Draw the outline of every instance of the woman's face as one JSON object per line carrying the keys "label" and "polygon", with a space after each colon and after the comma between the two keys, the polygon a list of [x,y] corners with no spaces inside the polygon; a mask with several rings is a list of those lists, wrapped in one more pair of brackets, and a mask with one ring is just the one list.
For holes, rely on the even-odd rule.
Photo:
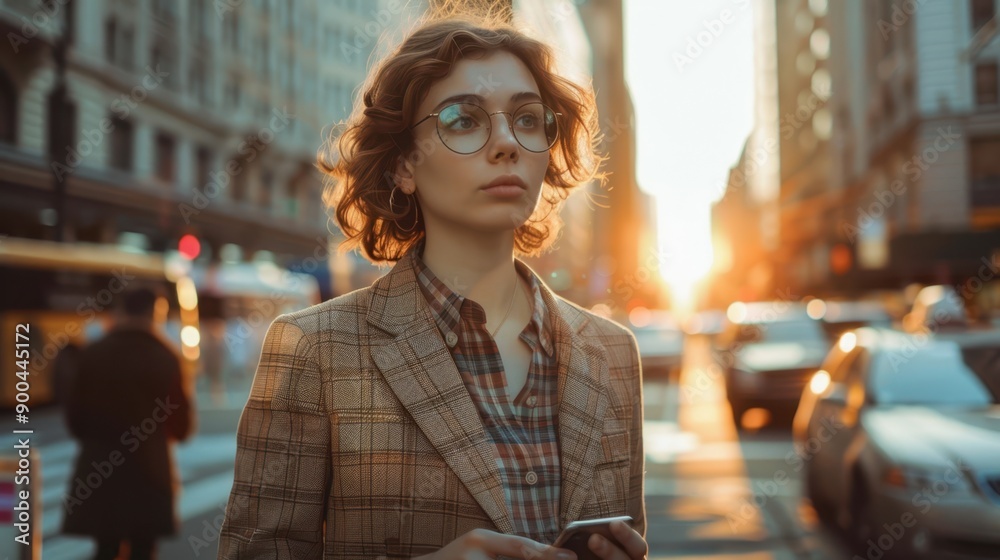
{"label": "woman's face", "polygon": [[[515,110],[529,102],[541,100],[536,82],[523,62],[514,55],[504,51],[497,51],[478,59],[462,59],[456,63],[451,74],[434,84],[421,104],[412,124],[458,100],[480,106],[488,113],[504,111],[510,114],[494,114],[489,117],[491,132],[485,145],[474,153],[460,154],[446,147],[437,131],[437,118],[429,118],[414,129],[415,149],[397,168],[400,189],[409,194],[415,190],[420,203],[421,217],[429,229],[466,229],[484,232],[512,230],[526,222],[537,204],[549,159],[549,151],[531,152],[518,143],[509,124]],[[514,175],[522,181],[525,188],[508,195],[487,191],[482,188],[503,175]],[[466,140],[457,138],[471,127],[472,119],[455,120],[454,146]],[[394,201],[397,207],[404,205],[397,194]],[[532,122],[528,114],[519,126]]]}

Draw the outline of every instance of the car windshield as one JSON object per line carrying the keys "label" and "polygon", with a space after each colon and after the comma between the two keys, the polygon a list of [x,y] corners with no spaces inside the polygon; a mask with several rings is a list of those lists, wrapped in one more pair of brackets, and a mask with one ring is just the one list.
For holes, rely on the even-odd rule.
{"label": "car windshield", "polygon": [[641,353],[654,352],[668,346],[673,346],[681,341],[681,335],[679,331],[671,328],[663,327],[657,328],[640,328],[633,331],[636,337],[639,348]]}
{"label": "car windshield", "polygon": [[740,325],[737,338],[739,342],[767,343],[792,343],[821,344],[825,343],[824,335],[819,325],[814,321],[775,321],[771,322]]}
{"label": "car windshield", "polygon": [[960,405],[981,406],[995,402],[995,398],[965,362],[961,353],[957,347],[922,348],[915,353],[891,352],[883,353],[876,362],[869,382],[875,401],[880,404]]}

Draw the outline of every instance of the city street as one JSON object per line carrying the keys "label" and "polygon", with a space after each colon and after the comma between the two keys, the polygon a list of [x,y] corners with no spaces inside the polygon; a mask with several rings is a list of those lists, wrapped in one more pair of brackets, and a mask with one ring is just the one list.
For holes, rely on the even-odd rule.
{"label": "city street", "polygon": [[[338,555],[402,557],[440,548],[483,523],[510,532],[555,534],[549,525],[644,507],[648,559],[818,560],[995,557],[1000,547],[1000,95],[1000,0],[865,1],[459,0],[146,1],[0,0],[0,28],[12,48],[0,61],[0,340],[0,559],[88,560],[113,556],[115,535],[177,534],[154,543],[159,559],[216,559],[230,494],[235,525],[301,528],[302,515],[324,526]],[[248,409],[236,470],[237,431],[257,369],[261,397],[275,405]],[[556,355],[563,392],[527,376]],[[534,414],[518,426],[503,388]],[[150,542],[137,537],[117,555],[146,557]],[[272,556],[272,532],[241,527]],[[525,330],[545,310],[562,329]],[[641,386],[620,380],[636,369],[636,349],[645,368]],[[589,313],[629,329],[635,340],[583,316]],[[246,499],[256,506],[245,524],[235,510]]]}
{"label": "city street", "polygon": [[[774,429],[737,437],[721,385],[705,373],[709,358],[707,340],[695,337],[688,338],[680,385],[661,379],[649,379],[645,384],[646,495],[649,524],[647,534],[652,558],[750,559],[837,559],[847,557],[828,534],[817,530],[813,511],[800,500],[799,474],[785,457],[793,450],[788,430]],[[247,388],[230,390],[225,404],[214,404],[205,390],[199,391],[199,430],[195,436],[175,448],[184,486],[179,503],[183,524],[180,536],[160,543],[162,559],[215,558],[225,501],[231,488],[235,445],[235,429]],[[48,560],[86,559],[94,552],[91,540],[59,535],[61,507],[77,446],[68,435],[55,408],[33,417],[34,441],[42,460],[44,557]],[[11,436],[4,436],[4,449],[12,448]],[[14,427],[5,423],[4,434]]]}
{"label": "city street", "polygon": [[707,373],[710,360],[708,340],[690,336],[685,343],[684,362],[679,385],[650,379],[645,383],[646,504],[649,521],[647,536],[652,558],[747,559],[846,559],[847,553],[838,547],[835,537],[818,528],[813,509],[801,500],[800,473],[795,470],[796,462],[786,459],[793,450],[790,432],[782,427],[738,436],[731,418],[721,378]]}
{"label": "city street", "polygon": [[[199,391],[198,432],[187,441],[175,446],[174,451],[183,484],[179,502],[179,513],[183,523],[178,537],[160,542],[159,550],[161,559],[216,558],[218,529],[221,525],[225,503],[231,488],[236,445],[235,432],[246,389],[230,391],[227,405],[213,404],[206,391]],[[62,519],[62,503],[68,487],[78,446],[68,433],[56,408],[50,407],[31,416],[29,427],[33,429],[32,444],[42,463],[42,512],[43,559],[83,560],[92,557],[96,547],[92,540],[58,534]],[[5,419],[3,426],[3,449],[10,450],[15,442],[10,430],[24,427]]]}

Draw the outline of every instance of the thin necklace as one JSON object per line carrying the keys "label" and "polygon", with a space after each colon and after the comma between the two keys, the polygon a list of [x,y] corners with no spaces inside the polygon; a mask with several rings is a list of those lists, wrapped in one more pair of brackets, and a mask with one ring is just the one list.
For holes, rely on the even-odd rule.
{"label": "thin necklace", "polygon": [[512,297],[506,313],[501,321],[494,331],[490,333],[492,337],[501,328],[503,324],[506,320],[512,308],[517,291],[517,272],[515,267],[514,283],[513,286]]}

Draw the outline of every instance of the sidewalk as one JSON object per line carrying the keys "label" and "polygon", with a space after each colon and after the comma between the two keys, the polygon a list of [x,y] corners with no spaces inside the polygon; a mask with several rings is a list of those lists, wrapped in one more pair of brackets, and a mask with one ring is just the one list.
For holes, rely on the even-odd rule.
{"label": "sidewalk", "polygon": [[[214,398],[209,392],[207,384],[200,378],[196,387],[195,401],[197,413],[197,433],[219,433],[223,431],[235,433],[237,422],[248,397],[252,379],[247,379],[229,388],[221,395]],[[63,416],[62,406],[55,404],[48,404],[36,408],[32,407],[28,415],[29,421],[25,424],[17,423],[14,410],[2,411],[0,418],[0,453],[6,453],[11,450],[17,439],[13,433],[14,430],[34,430],[30,435],[33,447],[57,442],[70,438]]]}

